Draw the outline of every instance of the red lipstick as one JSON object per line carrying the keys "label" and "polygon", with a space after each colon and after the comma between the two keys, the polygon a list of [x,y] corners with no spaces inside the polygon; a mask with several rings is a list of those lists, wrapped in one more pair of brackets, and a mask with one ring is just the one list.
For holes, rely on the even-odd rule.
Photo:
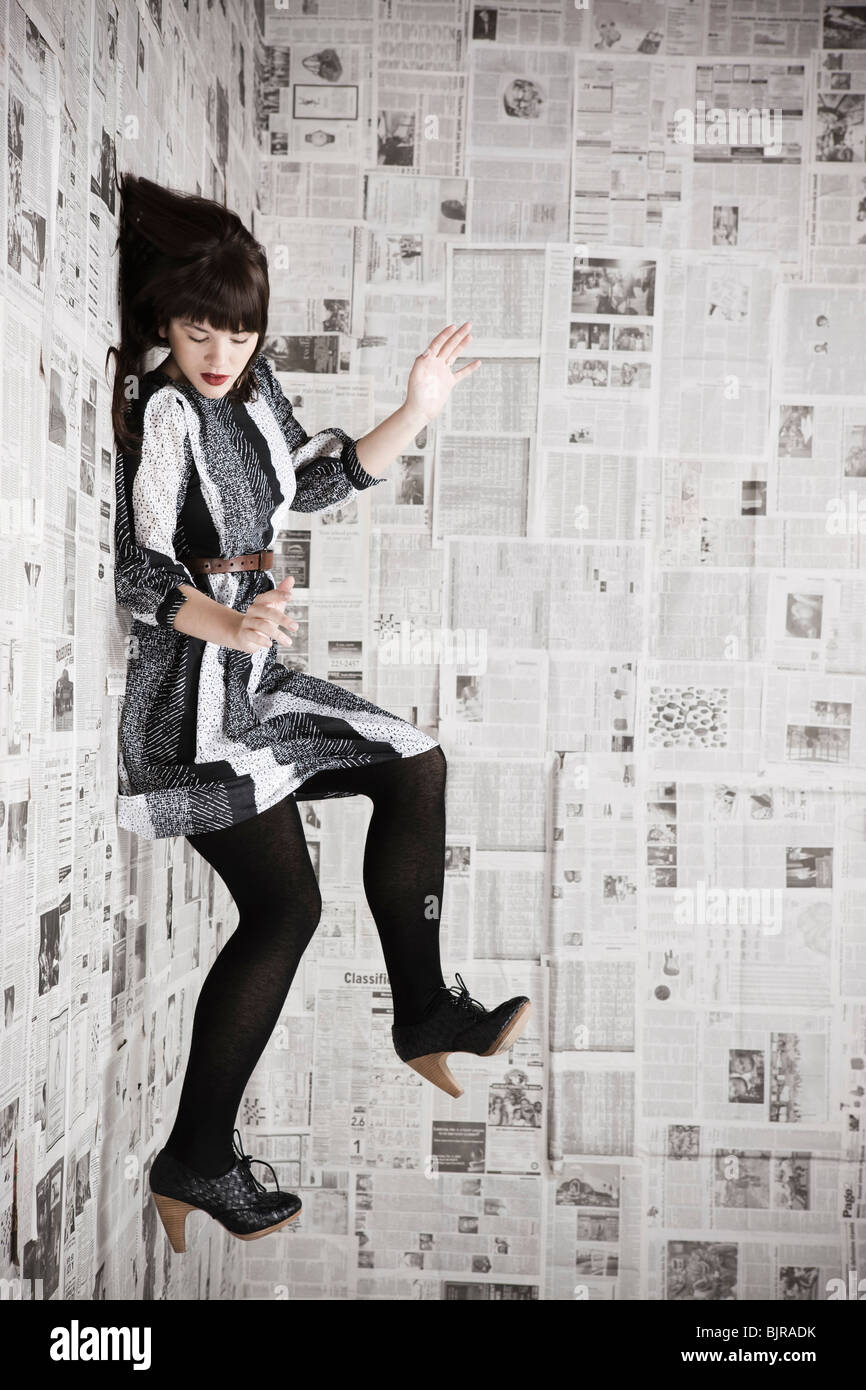
{"label": "red lipstick", "polygon": [[212,374],[202,373],[202,378],[209,384],[213,386],[217,386],[222,384],[229,379],[228,374],[216,376]]}

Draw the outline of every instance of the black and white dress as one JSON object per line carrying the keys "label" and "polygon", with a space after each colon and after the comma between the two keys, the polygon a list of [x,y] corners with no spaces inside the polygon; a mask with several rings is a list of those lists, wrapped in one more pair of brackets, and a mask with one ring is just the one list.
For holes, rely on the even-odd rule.
{"label": "black and white dress", "polygon": [[[207,832],[239,823],[266,810],[322,770],[358,767],[424,752],[439,742],[407,721],[336,685],[282,665],[276,643],[251,655],[182,634],[171,623],[187,596],[178,586],[184,583],[241,612],[276,581],[269,570],[192,576],[184,561],[194,556],[230,556],[272,547],[274,516],[281,507],[304,513],[329,512],[380,481],[361,467],[351,437],[336,427],[308,436],[298,423],[267,358],[260,351],[253,360],[257,397],[247,404],[205,397],[187,382],[176,382],[158,368],[142,377],[133,417],[143,436],[140,450],[116,454],[115,595],[132,616],[126,690],[119,723],[117,820],[120,827],[149,839]],[[329,795],[353,795],[350,786]]]}

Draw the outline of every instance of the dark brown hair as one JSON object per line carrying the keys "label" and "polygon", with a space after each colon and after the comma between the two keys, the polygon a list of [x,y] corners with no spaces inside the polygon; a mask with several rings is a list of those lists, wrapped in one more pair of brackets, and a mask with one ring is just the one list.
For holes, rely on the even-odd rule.
{"label": "dark brown hair", "polygon": [[254,388],[251,367],[266,335],[269,298],[268,268],[265,252],[236,214],[214,200],[165,188],[146,178],[127,173],[116,183],[120,199],[119,229],[116,248],[119,252],[119,302],[120,344],[107,349],[106,370],[112,353],[116,358],[112,403],[112,420],[119,449],[136,449],[142,441],[131,417],[127,391],[131,378],[137,389],[146,352],[165,343],[157,331],[172,318],[187,318],[223,331],[258,333],[257,348],[229,394],[234,400],[249,401]]}

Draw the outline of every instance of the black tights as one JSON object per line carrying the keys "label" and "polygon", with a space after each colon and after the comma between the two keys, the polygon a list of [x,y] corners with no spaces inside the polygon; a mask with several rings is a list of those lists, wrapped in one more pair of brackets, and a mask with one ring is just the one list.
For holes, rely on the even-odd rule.
{"label": "black tights", "polygon": [[[225,883],[240,913],[237,928],[223,947],[202,985],[195,1012],[190,1050],[176,1121],[165,1147],[205,1177],[226,1173],[233,1163],[232,1135],[242,1094],[277,1022],[299,962],[319,923],[322,903],[296,800],[290,795],[265,812],[232,827],[186,837]],[[379,934],[392,994],[395,1023],[414,1022],[443,983],[439,952],[439,926],[444,880],[446,758],[439,745],[422,753],[362,767],[319,772],[302,786],[302,799],[312,799],[330,787],[350,787],[373,802],[363,861],[363,887]]]}

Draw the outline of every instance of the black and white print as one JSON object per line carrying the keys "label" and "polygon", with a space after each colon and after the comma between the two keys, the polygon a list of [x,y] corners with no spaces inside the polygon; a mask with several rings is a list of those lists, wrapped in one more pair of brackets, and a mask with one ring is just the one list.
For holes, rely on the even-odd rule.
{"label": "black and white print", "polygon": [[136,421],[143,434],[140,450],[116,455],[115,590],[117,601],[131,612],[133,638],[119,728],[117,824],[147,839],[203,833],[241,822],[271,807],[321,770],[356,767],[424,752],[439,742],[409,722],[332,683],[288,668],[278,660],[276,643],[251,655],[182,634],[172,626],[175,614],[188,597],[179,586],[186,583],[240,612],[276,582],[266,570],[193,576],[184,561],[197,556],[229,556],[272,548],[274,516],[282,508],[307,513],[330,512],[381,481],[362,469],[351,437],[335,426],[309,437],[296,419],[267,358],[260,351],[252,362],[258,392],[248,404],[205,397],[188,382],[176,382],[158,368],[142,377]]}

